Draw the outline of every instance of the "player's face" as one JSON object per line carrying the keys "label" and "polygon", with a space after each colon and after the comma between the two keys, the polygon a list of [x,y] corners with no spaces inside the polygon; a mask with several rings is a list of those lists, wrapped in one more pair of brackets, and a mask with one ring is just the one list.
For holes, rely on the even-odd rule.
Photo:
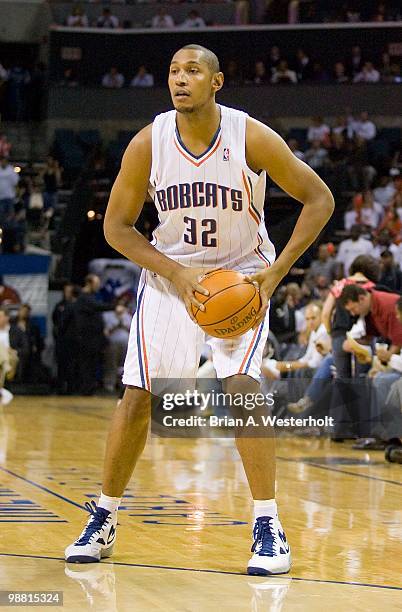
{"label": "player's face", "polygon": [[170,66],[168,84],[174,107],[178,112],[187,113],[193,112],[207,103],[213,96],[216,90],[214,86],[214,75],[212,74],[208,65],[202,58],[202,52],[197,50],[181,50],[174,55]]}

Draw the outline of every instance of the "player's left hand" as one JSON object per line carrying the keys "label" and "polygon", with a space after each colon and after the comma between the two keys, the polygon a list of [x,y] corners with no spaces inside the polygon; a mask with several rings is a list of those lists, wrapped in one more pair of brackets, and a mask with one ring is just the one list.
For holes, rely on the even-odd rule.
{"label": "player's left hand", "polygon": [[253,283],[258,284],[260,293],[261,302],[261,306],[258,312],[253,329],[256,329],[265,318],[269,303],[269,301],[281,280],[284,277],[273,266],[252,275],[246,276],[246,279]]}

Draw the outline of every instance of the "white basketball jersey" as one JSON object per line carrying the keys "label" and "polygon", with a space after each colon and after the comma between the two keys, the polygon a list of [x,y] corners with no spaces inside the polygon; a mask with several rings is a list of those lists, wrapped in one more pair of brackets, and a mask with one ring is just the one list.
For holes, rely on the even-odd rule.
{"label": "white basketball jersey", "polygon": [[153,122],[152,133],[152,163],[149,192],[156,205],[160,222],[153,235],[153,245],[167,256],[185,265],[196,267],[230,267],[249,259],[250,265],[262,266],[271,264],[275,257],[275,250],[268,236],[264,221],[265,171],[258,175],[248,168],[245,155],[247,113],[220,105],[221,115],[220,125],[207,150],[201,156],[195,156],[184,146],[176,125],[176,110],[158,115]]}

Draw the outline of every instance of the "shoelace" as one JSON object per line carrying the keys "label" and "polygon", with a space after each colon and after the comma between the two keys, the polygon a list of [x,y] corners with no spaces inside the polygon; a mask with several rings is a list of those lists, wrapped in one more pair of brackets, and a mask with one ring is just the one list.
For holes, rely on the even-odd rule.
{"label": "shoelace", "polygon": [[85,502],[85,509],[89,512],[92,517],[91,521],[86,527],[82,535],[76,543],[82,545],[89,543],[91,538],[94,534],[96,532],[102,529],[106,520],[110,514],[108,510],[98,507],[94,501],[89,502]]}
{"label": "shoelace", "polygon": [[258,517],[253,531],[254,542],[250,551],[255,552],[258,546],[260,546],[257,552],[264,556],[273,556],[276,554],[274,549],[275,539],[275,534],[273,528],[273,517]]}

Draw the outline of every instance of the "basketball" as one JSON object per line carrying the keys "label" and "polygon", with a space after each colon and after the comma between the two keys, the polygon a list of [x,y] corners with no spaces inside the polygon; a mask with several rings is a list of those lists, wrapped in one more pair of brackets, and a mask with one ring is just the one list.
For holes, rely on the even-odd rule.
{"label": "basketball", "polygon": [[232,338],[243,334],[253,327],[261,302],[258,287],[246,280],[242,273],[230,270],[219,270],[206,274],[199,283],[209,291],[208,297],[195,291],[196,299],[205,305],[204,312],[192,305],[193,314],[199,325],[207,334],[219,338]]}

